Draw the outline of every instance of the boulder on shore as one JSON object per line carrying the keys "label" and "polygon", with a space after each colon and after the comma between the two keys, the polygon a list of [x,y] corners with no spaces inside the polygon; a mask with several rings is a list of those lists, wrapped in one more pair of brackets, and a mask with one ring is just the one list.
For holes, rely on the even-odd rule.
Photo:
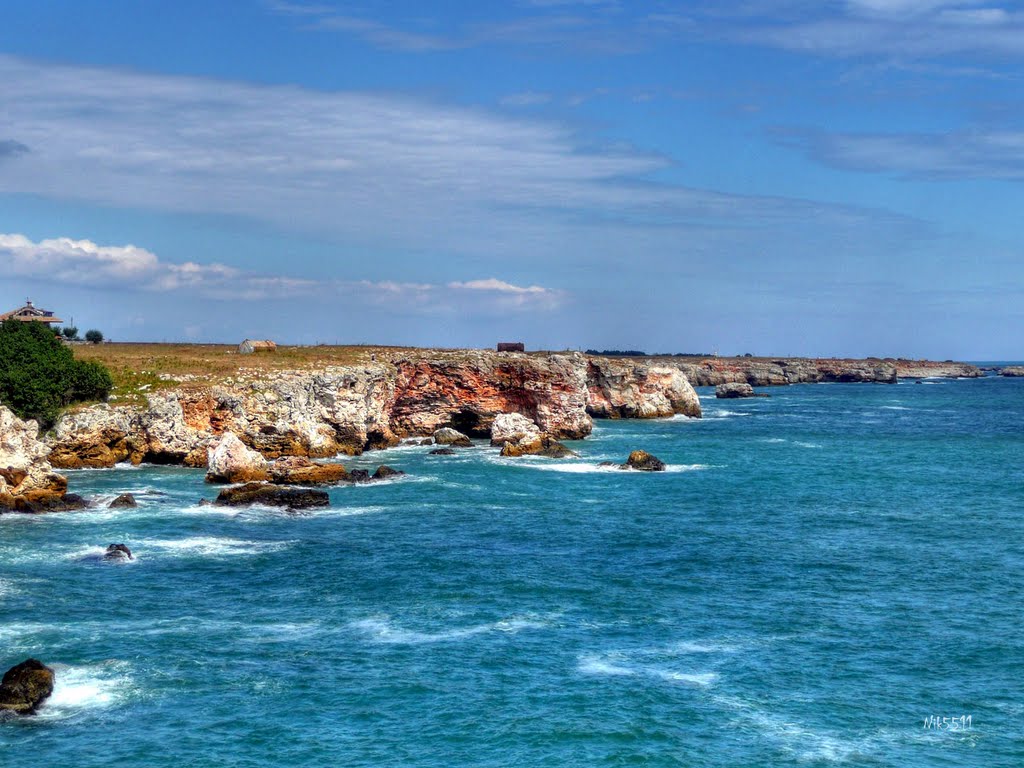
{"label": "boulder on shore", "polygon": [[442,446],[463,447],[472,447],[472,442],[468,436],[452,428],[445,427],[435,431],[432,436],[435,443]]}
{"label": "boulder on shore", "polygon": [[205,478],[207,483],[234,483],[260,481],[269,479],[267,460],[262,454],[247,447],[233,432],[225,432],[219,441],[208,449],[208,471]]}
{"label": "boulder on shore", "polygon": [[0,681],[0,712],[6,711],[18,714],[33,714],[42,702],[53,693],[55,675],[53,670],[36,659],[30,658],[8,670]]}
{"label": "boulder on shore", "polygon": [[752,398],[750,397],[767,397],[768,395],[756,393],[753,388],[749,383],[737,382],[719,384],[715,391],[716,398],[723,399]]}
{"label": "boulder on shore", "polygon": [[219,493],[214,503],[223,506],[242,506],[258,504],[299,509],[304,508],[329,506],[329,498],[326,492],[313,489],[284,487],[268,483],[251,482],[243,485],[226,488]]}
{"label": "boulder on shore", "polygon": [[636,450],[630,454],[625,464],[621,465],[621,469],[632,469],[642,471],[664,471],[667,465],[656,457],[642,450]]}
{"label": "boulder on shore", "polygon": [[134,497],[131,493],[123,493],[116,498],[107,506],[110,508],[136,508],[138,505]]}
{"label": "boulder on shore", "polygon": [[123,543],[108,545],[102,559],[108,561],[129,561],[135,559],[130,549]]}

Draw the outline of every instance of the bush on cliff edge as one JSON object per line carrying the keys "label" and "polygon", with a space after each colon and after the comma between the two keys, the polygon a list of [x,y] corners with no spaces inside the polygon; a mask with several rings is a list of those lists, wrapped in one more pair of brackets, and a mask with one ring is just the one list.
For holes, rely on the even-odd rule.
{"label": "bush on cliff edge", "polygon": [[63,408],[75,402],[105,399],[114,385],[106,367],[96,362],[75,360],[71,350],[66,346],[43,323],[8,320],[0,324],[0,402],[8,407],[22,419],[37,419],[44,428],[51,426]]}

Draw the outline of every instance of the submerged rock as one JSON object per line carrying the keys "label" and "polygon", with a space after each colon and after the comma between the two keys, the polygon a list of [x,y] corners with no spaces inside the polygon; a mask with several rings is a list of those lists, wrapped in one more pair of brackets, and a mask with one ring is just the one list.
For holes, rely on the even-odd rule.
{"label": "submerged rock", "polygon": [[430,446],[434,444],[432,438],[426,438],[419,441],[419,446]]}
{"label": "submerged rock", "polygon": [[430,451],[428,455],[432,455],[447,456],[456,455],[456,451],[450,448],[441,448]]}
{"label": "submerged rock", "polygon": [[656,457],[644,451],[639,450],[631,452],[625,464],[621,465],[621,469],[632,469],[642,471],[664,471],[667,465]]}
{"label": "submerged rock", "polygon": [[433,439],[436,444],[444,446],[463,447],[472,447],[472,442],[468,436],[452,428],[444,427],[433,432]]}
{"label": "submerged rock", "polygon": [[365,483],[370,481],[371,477],[369,471],[364,469],[354,469],[349,474],[349,481],[355,483]]}
{"label": "submerged rock", "polygon": [[108,561],[129,561],[135,559],[130,549],[124,543],[108,545],[102,559]]}
{"label": "submerged rock", "polygon": [[0,682],[0,711],[7,711],[19,714],[33,714],[42,702],[52,694],[55,676],[53,670],[36,659],[30,658],[7,671]]}
{"label": "submerged rock", "polygon": [[134,497],[131,493],[126,493],[120,495],[112,501],[108,506],[110,508],[136,508],[138,505]]}
{"label": "submerged rock", "polygon": [[253,482],[224,489],[218,495],[214,504],[226,506],[242,506],[256,504],[295,508],[324,507],[329,506],[329,498],[326,492],[313,489],[284,487],[267,483]]}

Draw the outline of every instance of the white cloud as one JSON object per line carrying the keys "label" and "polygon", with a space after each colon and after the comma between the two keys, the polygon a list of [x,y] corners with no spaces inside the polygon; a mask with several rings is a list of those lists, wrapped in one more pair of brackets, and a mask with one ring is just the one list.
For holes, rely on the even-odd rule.
{"label": "white cloud", "polygon": [[0,272],[6,276],[78,286],[149,291],[186,291],[191,295],[228,300],[252,301],[300,296],[357,300],[373,304],[388,304],[399,300],[406,306],[429,312],[447,309],[469,309],[489,300],[504,308],[554,309],[561,304],[565,296],[563,292],[538,286],[521,287],[493,278],[451,283],[444,285],[383,280],[379,281],[313,280],[284,276],[258,275],[221,264],[173,263],[161,261],[154,253],[136,246],[101,246],[91,241],[56,238],[35,242],[20,234],[0,234]]}

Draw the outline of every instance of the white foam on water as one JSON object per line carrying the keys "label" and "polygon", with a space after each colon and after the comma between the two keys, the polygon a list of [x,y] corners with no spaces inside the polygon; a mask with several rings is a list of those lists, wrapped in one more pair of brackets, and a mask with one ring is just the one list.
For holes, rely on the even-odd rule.
{"label": "white foam on water", "polygon": [[[558,461],[543,458],[535,459],[528,459],[523,458],[505,459],[501,463],[510,466],[517,466],[544,471],[577,474],[599,474],[610,473],[644,475],[656,475],[661,473],[622,468],[618,463],[606,465],[600,465],[586,462]],[[711,465],[699,464],[668,464],[663,472],[672,473],[698,471],[710,469]]]}
{"label": "white foam on water", "polygon": [[700,642],[682,641],[671,646],[670,650],[677,653],[686,654],[718,654],[733,653],[742,649],[738,645],[727,643],[708,643]]}
{"label": "white foam on water", "polygon": [[113,707],[119,704],[134,692],[128,663],[119,661],[110,661],[92,665],[74,665],[52,664],[55,673],[54,692],[41,706],[37,716],[42,719],[63,719]]}
{"label": "white foam on water", "polygon": [[740,699],[730,696],[715,695],[711,698],[715,704],[732,711],[737,718],[751,727],[761,736],[773,742],[785,751],[795,756],[801,761],[842,763],[871,756],[875,749],[876,738],[868,737],[854,740],[842,738],[834,734],[815,729],[780,714],[772,713]]}
{"label": "white foam on water", "polygon": [[350,627],[368,636],[376,642],[387,644],[419,645],[455,641],[478,635],[497,632],[504,633],[516,633],[525,629],[545,627],[545,622],[531,619],[514,618],[490,623],[451,629],[439,632],[420,632],[399,627],[393,624],[386,618],[370,618],[349,623]]}
{"label": "white foam on water", "polygon": [[704,419],[716,420],[739,417],[748,417],[754,415],[749,412],[738,412],[725,409],[715,409],[704,415]]}
{"label": "white foam on water", "polygon": [[882,410],[907,411],[913,410],[912,408],[904,406],[894,405],[888,406],[881,406]]}
{"label": "white foam on water", "polygon": [[786,443],[788,440],[781,438],[763,438],[760,442],[771,444],[775,444]]}
{"label": "white foam on water", "polygon": [[614,653],[606,655],[588,654],[579,657],[578,670],[581,674],[597,676],[634,677],[651,679],[662,682],[675,683],[703,688],[712,686],[718,680],[718,674],[714,672],[684,672],[660,666],[632,663],[625,654]]}
{"label": "white foam on water", "polygon": [[16,594],[20,591],[16,584],[11,580],[3,578],[0,578],[0,600]]}
{"label": "white foam on water", "polygon": [[815,443],[800,441],[794,441],[794,445],[804,448],[813,449],[821,449],[824,447],[822,445]]}
{"label": "white foam on water", "polygon": [[147,550],[162,550],[163,556],[182,557],[209,556],[213,557],[247,555],[254,555],[281,550],[291,546],[295,542],[265,542],[219,537],[206,536],[174,540],[145,539],[138,542],[138,551],[143,554]]}

